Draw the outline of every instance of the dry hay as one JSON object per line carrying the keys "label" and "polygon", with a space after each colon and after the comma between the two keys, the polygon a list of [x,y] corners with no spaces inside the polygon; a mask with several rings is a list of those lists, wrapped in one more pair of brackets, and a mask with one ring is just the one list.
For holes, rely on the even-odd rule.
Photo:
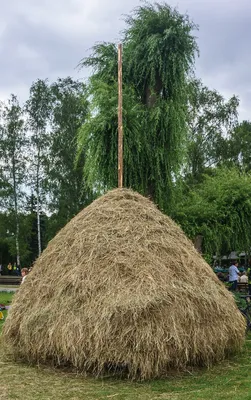
{"label": "dry hay", "polygon": [[240,349],[245,335],[245,323],[235,304],[233,297],[215,275],[210,267],[197,252],[179,227],[168,217],[164,215],[147,199],[129,190],[117,189],[107,193],[81,212],[66,225],[49,244],[36,263],[33,270],[15,296],[4,330],[5,341],[10,345],[15,356],[33,362],[52,362],[56,365],[69,365],[82,371],[90,371],[96,375],[103,373],[110,366],[127,369],[128,376],[142,379],[166,375],[170,369],[183,369],[190,365],[209,365]]}

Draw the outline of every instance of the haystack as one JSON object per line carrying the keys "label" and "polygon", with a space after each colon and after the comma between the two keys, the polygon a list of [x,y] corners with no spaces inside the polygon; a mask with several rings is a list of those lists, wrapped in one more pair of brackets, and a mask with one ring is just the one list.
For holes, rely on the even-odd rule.
{"label": "haystack", "polygon": [[4,338],[12,348],[13,355],[31,362],[50,363],[69,366],[98,375],[113,367],[113,371],[126,371],[128,376],[142,379],[166,375],[170,369],[182,369],[191,366],[207,366],[240,349],[245,335],[245,322],[235,305],[234,299],[215,275],[210,267],[197,252],[179,227],[168,217],[162,214],[149,200],[130,190],[116,189],[99,198],[70,221],[49,244],[36,263],[31,273],[16,294],[4,328]]}

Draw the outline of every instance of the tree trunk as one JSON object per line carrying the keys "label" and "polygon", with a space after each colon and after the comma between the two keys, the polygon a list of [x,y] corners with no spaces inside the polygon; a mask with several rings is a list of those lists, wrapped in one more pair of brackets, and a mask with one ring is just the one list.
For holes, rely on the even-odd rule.
{"label": "tree trunk", "polygon": [[197,251],[198,251],[201,255],[203,251],[202,250],[203,236],[201,235],[197,235],[195,238],[194,242],[194,246]]}
{"label": "tree trunk", "polygon": [[157,75],[154,88],[152,89],[147,85],[145,88],[145,92],[144,97],[145,95],[144,103],[148,106],[146,107],[151,108],[155,106],[157,99],[161,92],[163,88],[163,84],[160,77],[158,76]]}
{"label": "tree trunk", "polygon": [[150,200],[154,202],[155,200],[155,185],[153,181],[154,180],[150,180],[149,178],[147,189],[147,195],[150,199]]}
{"label": "tree trunk", "polygon": [[20,270],[20,257],[19,240],[19,223],[17,215],[16,218],[16,245],[17,261],[17,266]]}
{"label": "tree trunk", "polygon": [[40,149],[39,147],[38,152],[37,166],[36,177],[36,183],[37,201],[37,226],[38,244],[38,256],[40,256],[41,252],[41,236],[40,217],[40,175]]}
{"label": "tree trunk", "polygon": [[16,245],[16,251],[17,267],[20,268],[20,256],[19,237],[19,223],[18,214],[17,195],[16,180],[15,161],[14,157],[13,156],[12,165],[13,184],[14,202],[15,215],[16,227],[16,233],[15,237]]}

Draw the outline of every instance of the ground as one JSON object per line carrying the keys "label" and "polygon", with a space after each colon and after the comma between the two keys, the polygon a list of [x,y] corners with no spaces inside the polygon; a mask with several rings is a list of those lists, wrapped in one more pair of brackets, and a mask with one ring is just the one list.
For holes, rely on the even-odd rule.
{"label": "ground", "polygon": [[[199,370],[170,377],[166,379],[140,383],[117,380],[109,378],[100,379],[86,378],[78,374],[55,370],[39,366],[35,367],[9,361],[3,356],[3,345],[0,337],[0,400],[7,400],[12,399],[19,400],[102,400],[172,400],[226,400],[251,400],[251,381],[250,377],[251,363],[251,338],[247,340],[243,352],[239,355],[214,367],[210,370]],[[0,303],[5,303],[11,299],[12,294],[0,293]]]}

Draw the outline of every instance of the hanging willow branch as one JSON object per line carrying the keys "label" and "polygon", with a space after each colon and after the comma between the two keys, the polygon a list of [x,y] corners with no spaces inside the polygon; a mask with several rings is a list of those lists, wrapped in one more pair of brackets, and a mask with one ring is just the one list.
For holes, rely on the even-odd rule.
{"label": "hanging willow branch", "polygon": [[[124,184],[133,188],[149,196],[158,203],[160,207],[167,211],[169,207],[173,188],[173,178],[181,164],[183,153],[183,144],[187,131],[186,127],[187,115],[187,90],[188,76],[192,69],[197,47],[192,31],[196,28],[186,15],[182,15],[167,5],[146,5],[134,10],[132,14],[126,18],[127,27],[124,33],[123,44],[123,94],[124,130],[125,136],[124,167],[125,171]],[[92,56],[82,61],[82,65],[93,68],[93,74],[90,80],[89,90],[93,100],[94,108],[87,123],[82,128],[79,135],[79,148],[86,148],[87,160],[85,171],[91,185],[100,183],[103,187],[116,187],[116,171],[115,167],[117,160],[117,105],[115,99],[117,95],[117,50],[115,45],[110,43],[104,43],[94,46]]]}

